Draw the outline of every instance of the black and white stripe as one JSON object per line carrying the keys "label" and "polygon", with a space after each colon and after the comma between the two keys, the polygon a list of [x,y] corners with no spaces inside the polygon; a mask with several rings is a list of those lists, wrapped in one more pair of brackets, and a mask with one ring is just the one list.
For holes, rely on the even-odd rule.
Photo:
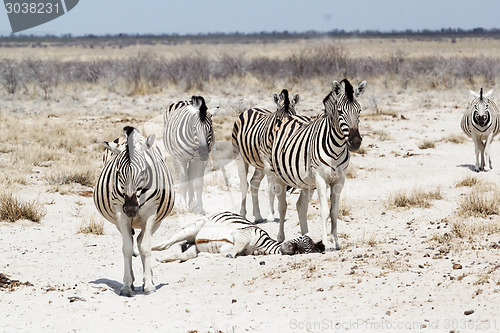
{"label": "black and white stripe", "polygon": [[122,235],[123,240],[124,270],[124,284],[120,291],[122,295],[131,296],[133,292],[133,285],[134,278],[132,270],[133,238],[133,229],[142,229],[137,238],[138,246],[144,269],[144,292],[148,294],[156,290],[153,284],[150,259],[151,255],[151,236],[157,229],[162,221],[172,210],[174,203],[174,195],[171,176],[160,151],[154,144],[154,134],[144,138],[134,127],[124,127],[125,144],[106,145],[112,152],[101,173],[94,191],[94,202],[97,209],[107,220],[116,225]]}
{"label": "black and white stripe", "polygon": [[[306,124],[292,118],[290,121],[284,121],[278,126],[272,150],[272,169],[276,178],[276,190],[279,201],[280,225],[278,240],[284,240],[284,222],[286,211],[286,186],[302,189],[297,205],[302,235],[308,232],[306,217],[309,200],[313,190],[317,188],[320,201],[321,218],[323,226],[322,241],[327,245],[327,220],[329,215],[332,221],[331,232],[331,240],[338,249],[337,223],[339,196],[345,182],[345,172],[348,166],[350,156],[349,151],[356,151],[360,146],[362,140],[358,130],[359,116],[361,109],[357,99],[365,90],[366,82],[361,82],[355,90],[347,79],[340,82],[334,81],[332,90],[323,101],[325,112]],[[328,207],[327,189],[329,189],[331,206]]]}
{"label": "black and white stripe", "polygon": [[[486,164],[488,163],[491,170],[492,167],[490,153],[490,146],[495,136],[499,134],[500,130],[499,111],[494,101],[489,98],[492,94],[492,90],[484,94],[482,87],[479,94],[472,91],[469,92],[475,97],[470,103],[461,120],[461,127],[464,133],[473,139],[475,146],[476,162],[475,167],[475,171],[484,170]],[[479,162],[479,154],[481,158]]]}
{"label": "black and white stripe", "polygon": [[[261,108],[255,108],[249,109],[241,113],[233,125],[232,140],[234,150],[242,157],[238,159],[238,164],[240,183],[240,189],[242,196],[240,214],[246,217],[246,200],[248,189],[247,175],[249,166],[253,166],[255,170],[250,182],[251,188],[253,207],[253,213],[256,223],[264,220],[261,215],[258,199],[258,191],[264,175],[270,175],[270,156],[274,139],[274,128],[278,120],[280,120],[296,114],[295,109],[295,105],[299,102],[300,96],[297,94],[290,100],[288,92],[285,88],[280,94],[274,93],[274,101],[277,105],[277,110],[273,112],[269,110]],[[270,207],[269,220],[274,220],[274,195],[269,190],[269,205]],[[268,176],[268,181],[271,187],[271,182]]]}
{"label": "black and white stripe", "polygon": [[203,212],[202,196],[204,171],[214,140],[214,136],[212,122],[212,114],[213,110],[208,110],[207,106],[203,97],[199,96],[192,96],[191,101],[181,101],[170,105],[164,115],[164,129],[163,142],[168,155],[180,165],[179,174],[179,185],[183,208],[188,209],[195,205],[194,210],[199,212]]}
{"label": "black and white stripe", "polygon": [[283,243],[273,240],[267,232],[240,215],[229,212],[221,212],[213,215],[207,218],[187,226],[164,243],[160,245],[153,247],[153,250],[160,251],[168,249],[174,245],[183,242],[188,242],[181,245],[184,251],[181,253],[173,253],[161,261],[187,260],[191,258],[196,257],[199,252],[212,253],[218,253],[230,257],[235,257],[239,255],[265,255],[276,254],[291,255],[301,253],[315,253],[324,251],[324,247],[321,241],[316,243],[311,239],[309,235],[304,235]]}

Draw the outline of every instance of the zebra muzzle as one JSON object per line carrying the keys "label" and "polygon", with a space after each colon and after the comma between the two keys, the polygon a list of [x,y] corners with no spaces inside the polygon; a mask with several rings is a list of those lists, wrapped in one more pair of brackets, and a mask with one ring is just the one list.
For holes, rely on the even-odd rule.
{"label": "zebra muzzle", "polygon": [[129,196],[125,195],[124,199],[125,199],[123,206],[123,210],[126,215],[130,218],[133,218],[137,216],[139,211],[139,205],[138,200],[136,195]]}
{"label": "zebra muzzle", "polygon": [[348,146],[348,149],[353,152],[357,151],[360,147],[362,142],[362,138],[357,128],[355,129],[350,128],[349,130],[349,134],[347,142]]}

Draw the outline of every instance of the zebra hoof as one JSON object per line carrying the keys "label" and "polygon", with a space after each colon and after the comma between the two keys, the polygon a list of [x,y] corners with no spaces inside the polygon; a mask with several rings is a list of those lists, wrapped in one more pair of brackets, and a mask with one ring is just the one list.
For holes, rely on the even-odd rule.
{"label": "zebra hoof", "polygon": [[155,292],[156,292],[156,290],[155,286],[151,286],[149,287],[143,287],[143,290],[145,295],[149,295]]}
{"label": "zebra hoof", "polygon": [[232,254],[228,253],[228,255],[227,253],[225,257],[228,258],[234,258],[234,256]]}
{"label": "zebra hoof", "polygon": [[127,286],[123,286],[120,290],[120,296],[132,297],[134,295],[133,288]]}

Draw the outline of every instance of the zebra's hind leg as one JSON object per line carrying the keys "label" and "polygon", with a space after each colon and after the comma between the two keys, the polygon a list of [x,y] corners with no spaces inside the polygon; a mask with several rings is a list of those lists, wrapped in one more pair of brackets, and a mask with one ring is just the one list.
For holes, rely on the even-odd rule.
{"label": "zebra's hind leg", "polygon": [[161,260],[159,261],[163,263],[164,263],[176,261],[186,261],[197,257],[199,252],[194,244],[192,244],[184,251],[182,251],[182,244],[178,244],[178,249],[172,253],[170,253]]}
{"label": "zebra's hind leg", "polygon": [[274,221],[275,209],[274,211],[275,192],[274,187],[275,179],[270,170],[264,172],[267,178],[268,186],[268,196],[269,208],[269,212],[267,220],[268,222],[272,222]]}
{"label": "zebra's hind leg", "polygon": [[246,217],[246,201],[248,189],[248,184],[247,179],[248,169],[249,165],[245,162],[243,160],[240,156],[237,160],[238,168],[238,173],[240,181],[240,189],[242,197],[241,202],[240,216]]}
{"label": "zebra's hind leg", "polygon": [[264,176],[264,172],[262,169],[258,169],[256,168],[252,177],[250,181],[250,185],[252,197],[253,213],[255,220],[256,223],[263,222],[264,220],[260,212],[259,201],[258,197],[259,193],[259,188],[262,180]]}

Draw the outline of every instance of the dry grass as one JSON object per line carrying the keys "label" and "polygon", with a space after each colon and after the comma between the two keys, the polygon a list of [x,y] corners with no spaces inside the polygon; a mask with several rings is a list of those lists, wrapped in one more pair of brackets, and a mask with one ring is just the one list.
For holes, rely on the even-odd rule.
{"label": "dry grass", "polygon": [[11,194],[4,194],[0,196],[0,220],[3,221],[15,222],[16,221],[26,219],[35,222],[39,222],[46,215],[45,211],[36,200],[30,201],[24,201],[15,196]]}
{"label": "dry grass", "polygon": [[435,148],[435,143],[434,141],[429,139],[426,139],[424,140],[418,144],[419,149],[430,149]]}
{"label": "dry grass", "polygon": [[485,192],[482,188],[477,186],[477,185],[471,189],[470,193],[463,198],[459,204],[459,208],[458,215],[465,216],[486,217],[489,215],[500,215],[500,194],[498,190],[488,191]]}
{"label": "dry grass", "polygon": [[458,144],[465,142],[466,138],[464,135],[455,133],[451,133],[444,137],[443,137],[441,141],[446,142],[448,142]]}
{"label": "dry grass", "polygon": [[91,218],[84,220],[78,231],[78,233],[88,234],[99,235],[104,235],[104,224],[102,220],[90,219]]}
{"label": "dry grass", "polygon": [[416,187],[409,191],[404,190],[400,190],[390,195],[388,199],[387,206],[389,208],[403,207],[408,208],[414,207],[429,208],[432,204],[432,200],[438,200],[442,199],[441,189],[438,187],[432,190],[425,190],[421,188]]}
{"label": "dry grass", "polygon": [[465,177],[456,183],[456,187],[471,187],[476,185],[480,181],[476,178],[478,177],[471,176],[467,176]]}

